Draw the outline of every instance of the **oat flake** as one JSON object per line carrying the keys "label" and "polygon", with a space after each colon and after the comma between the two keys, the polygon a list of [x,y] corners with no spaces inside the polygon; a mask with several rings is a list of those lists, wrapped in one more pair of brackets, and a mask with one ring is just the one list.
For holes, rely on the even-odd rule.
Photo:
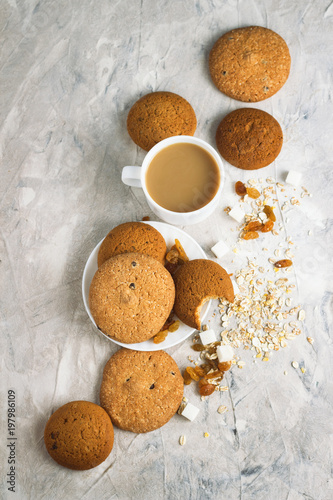
{"label": "oat flake", "polygon": [[302,309],[301,309],[298,314],[298,319],[299,321],[303,321],[305,318],[305,311]]}
{"label": "oat flake", "polygon": [[186,437],[183,435],[181,435],[179,439],[179,443],[181,446],[185,445],[186,441]]}

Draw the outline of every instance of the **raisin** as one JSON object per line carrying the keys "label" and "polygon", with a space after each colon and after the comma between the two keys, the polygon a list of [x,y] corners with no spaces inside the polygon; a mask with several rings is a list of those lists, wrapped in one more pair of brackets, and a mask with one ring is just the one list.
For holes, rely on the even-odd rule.
{"label": "raisin", "polygon": [[199,389],[205,385],[209,384],[209,383],[205,376],[204,377],[200,379],[198,386],[199,386]]}
{"label": "raisin", "polygon": [[194,344],[191,346],[194,351],[199,352],[203,351],[205,350],[205,346],[202,344]]}
{"label": "raisin", "polygon": [[183,376],[185,386],[186,385],[187,385],[191,384],[192,380],[192,379],[187,371],[185,369]]}
{"label": "raisin", "polygon": [[133,289],[134,291],[135,287],[135,283],[130,283],[129,288]]}
{"label": "raisin", "polygon": [[266,214],[267,218],[274,222],[276,221],[276,217],[273,211],[273,209],[272,207],[268,205],[264,205],[263,212]]}
{"label": "raisin", "polygon": [[256,231],[262,228],[262,224],[261,221],[257,220],[249,222],[244,228],[243,231],[247,232],[250,231]]}
{"label": "raisin", "polygon": [[176,266],[180,265],[189,260],[187,255],[184,249],[178,239],[175,239],[175,243],[167,253],[166,256],[166,262],[167,262],[166,266],[170,273],[173,274],[174,270],[172,267],[171,270],[167,267],[167,264],[175,265]]}
{"label": "raisin", "polygon": [[171,324],[175,321],[173,318],[173,312],[171,312],[169,316],[163,326],[161,330],[169,330],[170,332],[169,328]]}
{"label": "raisin", "polygon": [[199,381],[200,377],[196,372],[194,368],[192,367],[187,367],[185,371],[189,374],[192,379],[196,381]]}
{"label": "raisin", "polygon": [[225,361],[227,362],[222,362],[218,363],[218,367],[220,371],[224,372],[229,370],[230,369],[232,364],[231,361]]}
{"label": "raisin", "polygon": [[199,388],[199,394],[202,396],[208,396],[212,394],[215,390],[215,385],[211,384],[206,384]]}
{"label": "raisin", "polygon": [[267,221],[261,228],[261,232],[269,232],[273,229],[274,225],[274,222],[271,220]]}
{"label": "raisin", "polygon": [[170,325],[168,329],[170,333],[171,332],[175,332],[178,329],[180,325],[180,321],[178,319],[177,321],[173,321]]}
{"label": "raisin", "polygon": [[292,261],[288,259],[283,259],[279,261],[277,261],[274,265],[274,267],[281,268],[290,267],[292,265]]}
{"label": "raisin", "polygon": [[199,375],[200,377],[204,377],[206,374],[205,370],[201,367],[200,366],[196,366],[194,369],[198,376]]}
{"label": "raisin", "polygon": [[166,338],[168,334],[168,330],[163,330],[154,336],[153,341],[156,344],[158,344],[164,341]]}
{"label": "raisin", "polygon": [[239,196],[243,196],[247,194],[247,190],[245,186],[242,181],[237,181],[235,185],[235,191]]}
{"label": "raisin", "polygon": [[258,232],[254,231],[248,231],[250,232],[246,232],[243,236],[243,239],[247,240],[254,239],[258,238],[259,236]]}
{"label": "raisin", "polygon": [[249,187],[251,188],[246,188],[247,195],[251,198],[254,199],[256,199],[260,197],[260,192],[255,188],[253,188]]}
{"label": "raisin", "polygon": [[175,239],[175,246],[179,254],[179,258],[184,262],[187,262],[189,259],[184,249],[178,239]]}
{"label": "raisin", "polygon": [[179,253],[175,247],[174,245],[166,255],[166,261],[172,264],[178,264],[179,257]]}

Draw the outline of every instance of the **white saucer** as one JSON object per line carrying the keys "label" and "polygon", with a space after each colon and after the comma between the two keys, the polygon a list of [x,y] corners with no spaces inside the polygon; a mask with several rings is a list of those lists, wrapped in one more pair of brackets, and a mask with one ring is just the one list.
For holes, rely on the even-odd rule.
{"label": "white saucer", "polygon": [[[190,260],[197,259],[207,258],[205,253],[198,243],[189,235],[178,228],[165,223],[152,221],[145,221],[145,223],[151,225],[159,231],[165,239],[168,249],[174,244],[177,237]],[[153,351],[170,348],[180,343],[190,336],[196,330],[181,322],[178,330],[174,332],[170,332],[165,340],[158,344],[154,344],[152,339],[139,343],[128,344],[122,343],[112,339],[98,330],[103,335],[108,339],[121,346],[131,349],[141,351]],[[89,307],[89,288],[94,275],[98,268],[97,263],[97,257],[100,246],[103,240],[101,240],[96,246],[90,255],[84,269],[82,283],[82,292],[84,305],[88,315],[97,330],[96,324],[91,314]],[[211,301],[203,305],[201,312],[201,322],[207,316]]]}

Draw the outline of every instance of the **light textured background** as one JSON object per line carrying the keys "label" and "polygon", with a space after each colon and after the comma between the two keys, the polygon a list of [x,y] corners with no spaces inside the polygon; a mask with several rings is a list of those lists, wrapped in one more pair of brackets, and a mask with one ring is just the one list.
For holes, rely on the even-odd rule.
{"label": "light textured background", "polygon": [[[98,0],[43,1],[3,0],[0,5],[1,59],[0,87],[1,159],[0,205],[1,355],[1,498],[34,499],[157,499],[328,500],[333,498],[332,461],[332,212],[333,122],[332,89],[333,3],[329,0],[237,0]],[[217,124],[226,113],[243,105],[222,95],[211,83],[206,62],[214,40],[230,29],[257,24],[275,30],[287,41],[292,57],[291,74],[285,86],[272,98],[253,105],[274,115],[284,130],[284,146],[277,160],[262,172],[246,173],[226,164],[226,183],[221,206],[207,222],[183,228],[200,243],[211,259],[210,247],[221,237],[232,247],[238,239],[234,224],[222,209],[237,200],[232,191],[235,180],[273,176],[282,182],[289,168],[303,171],[302,182],[314,195],[283,215],[285,227],[279,238],[292,237],[296,244],[294,276],[297,288],[295,301],[302,303],[307,314],[303,334],[276,353],[270,362],[253,364],[252,353],[241,353],[247,364],[243,370],[235,369],[225,378],[230,390],[201,402],[193,386],[186,388],[186,396],[202,410],[193,424],[177,415],[163,428],[143,436],[116,430],[114,451],[102,465],[88,472],[73,472],[56,465],[49,457],[43,445],[43,428],[52,411],[67,401],[84,398],[97,403],[103,365],[117,347],[95,332],[84,310],[81,295],[81,277],[86,260],[97,242],[115,225],[151,214],[140,190],[125,188],[120,179],[122,166],[140,164],[145,153],[133,144],[126,131],[127,112],[139,96],[152,91],[167,90],[180,94],[191,102],[198,119],[197,136],[215,145],[214,137]],[[17,392],[17,493],[6,491],[7,452],[6,396],[11,387]],[[231,252],[220,262],[232,273],[245,263],[250,252],[265,260],[260,244],[252,244],[235,257]],[[168,351],[182,369],[187,365],[191,339]],[[289,366],[294,358],[307,368],[304,376]],[[210,324],[220,331],[219,321],[212,308]],[[226,404],[228,412],[221,416],[216,411],[219,404]],[[182,447],[177,443],[180,435],[185,434],[188,442]],[[305,341],[308,334],[316,340],[312,346]]]}

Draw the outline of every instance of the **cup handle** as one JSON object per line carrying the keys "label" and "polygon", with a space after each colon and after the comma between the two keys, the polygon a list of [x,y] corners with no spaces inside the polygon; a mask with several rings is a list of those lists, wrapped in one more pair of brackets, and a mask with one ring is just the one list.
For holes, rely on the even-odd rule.
{"label": "cup handle", "polygon": [[122,171],[122,174],[121,179],[124,184],[133,187],[142,187],[141,180],[141,167],[133,166],[125,166]]}

